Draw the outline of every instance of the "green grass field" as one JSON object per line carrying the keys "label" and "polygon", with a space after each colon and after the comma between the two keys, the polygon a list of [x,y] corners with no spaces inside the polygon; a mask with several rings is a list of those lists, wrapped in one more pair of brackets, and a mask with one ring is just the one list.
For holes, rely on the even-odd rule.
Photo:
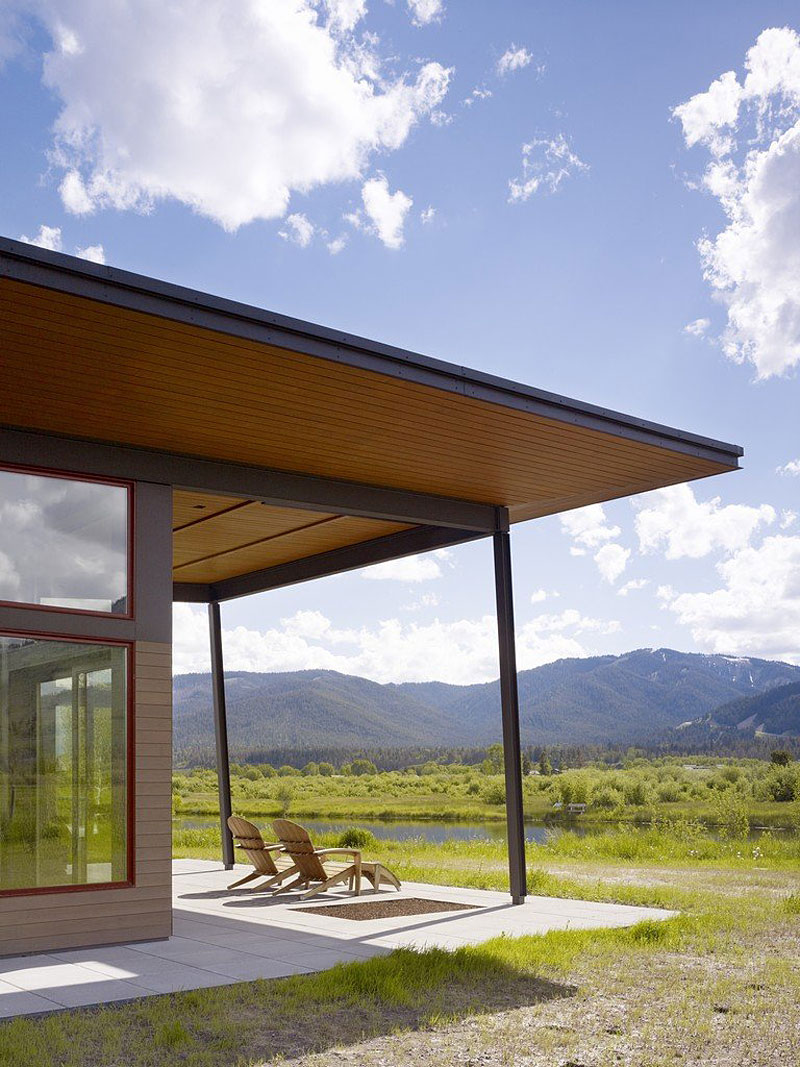
{"label": "green grass field", "polygon": [[[476,948],[425,952],[399,951],[388,957],[342,965],[322,974],[176,994],[115,1007],[68,1012],[37,1020],[20,1019],[0,1026],[0,1061],[6,1067],[218,1067],[290,1061],[310,1067],[358,1060],[362,1064],[498,1064],[628,1063],[648,1067],[679,1063],[714,1067],[736,1062],[736,1049],[749,1048],[747,1064],[797,1063],[800,1050],[800,979],[796,965],[800,950],[800,904],[797,851],[778,841],[758,857],[742,842],[695,838],[704,856],[688,856],[680,827],[657,830],[630,829],[582,839],[566,834],[551,845],[530,851],[529,887],[533,893],[669,907],[681,914],[663,923],[645,922],[625,930],[556,932],[537,937],[501,938]],[[502,888],[506,882],[503,848],[485,843],[452,843],[444,847],[380,842],[380,851],[405,878]],[[211,835],[177,843],[177,853],[211,857],[216,842]]]}
{"label": "green grass field", "polygon": [[[716,818],[714,834],[699,820],[690,800],[664,801],[696,817],[658,818],[654,826],[609,825],[586,837],[566,831],[528,848],[529,890],[533,895],[553,895],[671,908],[680,914],[664,922],[647,921],[623,930],[565,931],[496,941],[455,951],[398,951],[386,957],[340,965],[325,973],[148,998],[135,1003],[0,1024],[0,1062],[5,1067],[244,1067],[279,1062],[315,1067],[354,1062],[365,1067],[461,1067],[465,1065],[625,1067],[773,1067],[800,1061],[800,838],[789,834],[763,835],[756,844],[745,836],[753,804],[780,804],[786,818],[796,818],[797,801],[760,801],[757,796],[772,770],[748,771],[747,786],[702,787]],[[490,841],[375,841],[365,837],[363,854],[382,857],[404,879],[502,889],[507,884],[506,858],[503,844]],[[214,859],[219,855],[217,830],[175,830],[175,855]],[[416,797],[442,797],[428,782]],[[736,787],[723,804],[709,795]],[[353,783],[345,781],[336,801],[342,803]],[[369,780],[357,782],[363,799],[369,797]],[[711,767],[697,777],[710,779],[721,771]],[[320,836],[320,844],[336,844],[337,835]],[[272,804],[271,797],[249,797],[257,804]]]}
{"label": "green grass field", "polygon": [[[583,803],[587,806],[580,822],[594,826],[685,819],[739,832],[743,825],[797,828],[800,824],[800,771],[796,764],[784,767],[760,760],[726,760],[695,757],[672,758],[656,760],[633,759],[620,767],[595,764],[554,775],[531,773],[524,777],[525,816],[532,820],[555,819],[554,804]],[[357,760],[345,767],[346,773],[319,774],[320,764],[309,764],[306,772],[289,767],[243,766],[232,769],[233,804],[237,813],[263,821],[285,814],[298,819],[448,821],[477,822],[504,821],[504,782],[499,754],[478,766],[425,764],[402,771],[353,773]],[[216,773],[210,769],[175,772],[173,788],[174,812],[183,815],[215,815],[218,811]]]}

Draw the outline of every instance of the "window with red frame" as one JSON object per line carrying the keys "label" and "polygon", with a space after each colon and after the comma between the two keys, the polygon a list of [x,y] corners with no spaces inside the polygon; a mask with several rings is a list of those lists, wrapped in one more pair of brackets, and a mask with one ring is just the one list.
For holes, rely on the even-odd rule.
{"label": "window with red frame", "polygon": [[128,878],[128,809],[127,726],[128,649],[126,645],[10,634],[0,637],[0,892],[61,888],[125,882]]}
{"label": "window with red frame", "polygon": [[23,470],[0,469],[0,598],[2,602],[65,610],[125,616],[130,615],[129,530],[130,495],[129,486]]}

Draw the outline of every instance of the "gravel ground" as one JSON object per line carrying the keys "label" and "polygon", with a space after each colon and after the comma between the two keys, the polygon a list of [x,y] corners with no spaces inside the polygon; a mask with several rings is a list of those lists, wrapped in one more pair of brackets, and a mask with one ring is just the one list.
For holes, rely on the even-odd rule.
{"label": "gravel ground", "polygon": [[363,921],[367,920],[436,913],[475,910],[477,906],[466,904],[416,898],[404,898],[403,897],[363,902],[292,909],[293,911],[315,913],[323,912],[326,916]]}

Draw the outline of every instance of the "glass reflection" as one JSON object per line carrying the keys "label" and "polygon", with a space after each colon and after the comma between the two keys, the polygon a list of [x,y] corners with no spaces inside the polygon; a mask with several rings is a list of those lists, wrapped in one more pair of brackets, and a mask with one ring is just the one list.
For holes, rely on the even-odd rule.
{"label": "glass reflection", "polygon": [[33,638],[0,637],[0,891],[126,881],[127,874],[126,693],[126,659],[123,647]]}
{"label": "glass reflection", "polygon": [[126,487],[4,470],[0,470],[0,600],[5,601],[127,615],[128,595],[127,556],[128,520],[128,493]]}

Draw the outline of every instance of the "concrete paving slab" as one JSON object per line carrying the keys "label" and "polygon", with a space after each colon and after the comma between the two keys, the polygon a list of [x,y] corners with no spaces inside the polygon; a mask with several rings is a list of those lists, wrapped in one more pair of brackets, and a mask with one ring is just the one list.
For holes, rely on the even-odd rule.
{"label": "concrete paving slab", "polygon": [[[675,913],[657,909],[532,896],[523,906],[511,907],[507,893],[414,883],[404,885],[400,895],[476,905],[475,910],[357,921],[325,915],[324,904],[353,900],[345,888],[327,893],[312,912],[297,911],[308,906],[299,893],[279,895],[225,889],[245,868],[225,872],[221,864],[180,859],[173,864],[174,936],[165,940],[0,959],[0,1018],[131,999],[143,996],[323,970],[336,964],[388,953],[399,947],[437,947],[451,949],[505,935],[537,934],[557,929],[587,929],[630,925],[645,919],[664,919]],[[372,899],[371,891],[360,899]]]}

